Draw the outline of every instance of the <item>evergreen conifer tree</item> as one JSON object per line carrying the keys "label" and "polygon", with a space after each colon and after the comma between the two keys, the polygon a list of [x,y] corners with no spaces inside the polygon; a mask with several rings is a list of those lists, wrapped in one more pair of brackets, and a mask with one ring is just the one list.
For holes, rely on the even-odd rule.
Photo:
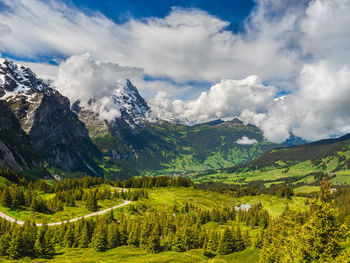
{"label": "evergreen conifer tree", "polygon": [[218,253],[224,255],[229,254],[234,252],[234,241],[231,230],[227,228],[226,228],[220,240],[218,247]]}
{"label": "evergreen conifer tree", "polygon": [[97,193],[93,192],[89,194],[86,205],[87,209],[94,212],[98,210],[98,208],[96,194]]}
{"label": "evergreen conifer tree", "polygon": [[89,237],[89,233],[87,224],[84,224],[79,242],[79,247],[84,248],[85,248],[89,247],[90,241]]}
{"label": "evergreen conifer tree", "polygon": [[10,193],[10,192],[7,186],[5,186],[1,194],[0,201],[1,201],[1,205],[5,206],[6,207],[10,207],[12,204],[12,199]]}
{"label": "evergreen conifer tree", "polygon": [[245,249],[245,244],[242,236],[241,231],[239,226],[238,225],[234,234],[234,241],[235,251],[241,251]]}
{"label": "evergreen conifer tree", "polygon": [[108,233],[108,248],[113,248],[117,247],[121,245],[120,234],[117,223],[113,221],[112,222],[109,226]]}
{"label": "evergreen conifer tree", "polygon": [[105,251],[108,247],[108,243],[107,226],[104,220],[98,220],[97,225],[95,229],[93,241],[93,247],[94,247],[96,251]]}
{"label": "evergreen conifer tree", "polygon": [[159,233],[157,228],[159,227],[155,226],[152,231],[148,240],[147,249],[149,252],[154,253],[159,253],[161,249]]}

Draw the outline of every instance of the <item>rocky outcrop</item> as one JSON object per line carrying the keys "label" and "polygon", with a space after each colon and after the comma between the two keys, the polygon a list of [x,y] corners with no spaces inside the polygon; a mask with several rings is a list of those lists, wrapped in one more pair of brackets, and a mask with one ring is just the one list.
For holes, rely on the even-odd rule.
{"label": "rocky outcrop", "polygon": [[[94,160],[97,158],[101,158],[101,154],[90,138],[84,123],[79,120],[77,115],[70,108],[70,104],[69,100],[51,87],[51,84],[40,79],[28,68],[24,66],[20,66],[8,60],[0,60],[0,99],[4,101],[17,121],[22,129],[28,134],[26,135],[41,163],[47,163],[67,171],[84,171],[92,175],[99,175],[103,173]],[[10,158],[9,154],[5,155]]]}
{"label": "rocky outcrop", "polygon": [[0,101],[0,167],[10,168],[16,171],[19,171],[24,169],[28,169],[35,166],[39,163],[29,136],[22,130],[19,122],[9,107],[2,101]]}
{"label": "rocky outcrop", "polygon": [[70,103],[68,99],[56,91],[50,94],[44,94],[40,104],[35,111],[32,127],[29,134],[33,142],[35,150],[38,154],[40,159],[60,168],[67,171],[84,171],[88,173],[97,175],[101,172],[93,159],[95,157],[100,158],[99,150],[95,147],[89,136],[88,131],[83,123],[78,119],[77,115],[70,110]]}

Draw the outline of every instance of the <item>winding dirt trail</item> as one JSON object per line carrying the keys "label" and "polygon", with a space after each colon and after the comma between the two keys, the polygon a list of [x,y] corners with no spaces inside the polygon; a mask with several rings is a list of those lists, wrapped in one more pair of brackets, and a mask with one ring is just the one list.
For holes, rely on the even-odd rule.
{"label": "winding dirt trail", "polygon": [[[51,226],[60,225],[64,223],[77,221],[83,218],[86,218],[98,215],[101,215],[113,209],[119,208],[130,204],[132,202],[125,200],[123,200],[123,203],[113,207],[106,209],[93,213],[83,216],[72,219],[59,222],[52,223],[48,223],[48,226]],[[7,215],[2,212],[0,212],[0,217],[5,219],[11,222],[14,222],[23,226],[24,222],[20,220],[17,220]],[[36,226],[42,226],[42,224],[41,223],[37,223]]]}

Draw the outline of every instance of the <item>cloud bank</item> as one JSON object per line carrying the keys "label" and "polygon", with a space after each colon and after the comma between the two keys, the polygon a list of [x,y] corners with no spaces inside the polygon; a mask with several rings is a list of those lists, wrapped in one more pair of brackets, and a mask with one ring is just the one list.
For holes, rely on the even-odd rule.
{"label": "cloud bank", "polygon": [[257,76],[253,75],[241,80],[226,79],[211,87],[209,91],[203,92],[200,95],[197,99],[184,101],[180,100],[171,101],[164,92],[159,93],[148,100],[153,112],[160,118],[185,120],[191,123],[202,122],[213,119],[222,118],[229,116],[240,116],[243,110],[248,110],[252,112],[265,112],[268,105],[273,99],[277,90],[271,86],[265,86]]}
{"label": "cloud bank", "polygon": [[243,78],[253,73],[265,78],[274,79],[289,78],[294,71],[296,56],[294,52],[284,48],[285,40],[280,37],[286,31],[291,30],[296,16],[293,12],[277,21],[258,19],[265,11],[261,8],[252,14],[252,19],[246,26],[246,34],[236,33],[228,30],[228,22],[200,10],[175,8],[165,18],[149,18],[142,20],[130,19],[127,23],[117,24],[99,13],[85,13],[78,9],[64,4],[58,1],[18,0],[3,0],[7,8],[0,13],[0,21],[9,28],[11,32],[4,35],[2,50],[13,55],[29,58],[45,57],[49,56],[66,57],[86,52],[90,52],[96,58],[121,64],[144,68],[146,74],[169,77],[177,81],[195,80],[218,81],[224,78]]}
{"label": "cloud bank", "polygon": [[72,56],[64,62],[60,64],[57,77],[54,84],[61,93],[69,97],[72,102],[80,100],[82,106],[88,106],[89,100],[93,99],[95,102],[93,106],[95,111],[99,113],[101,118],[111,120],[120,116],[119,109],[116,108],[112,95],[116,87],[116,83],[142,74],[143,70],[139,68],[122,66],[118,64],[94,60],[88,52],[82,55]]}

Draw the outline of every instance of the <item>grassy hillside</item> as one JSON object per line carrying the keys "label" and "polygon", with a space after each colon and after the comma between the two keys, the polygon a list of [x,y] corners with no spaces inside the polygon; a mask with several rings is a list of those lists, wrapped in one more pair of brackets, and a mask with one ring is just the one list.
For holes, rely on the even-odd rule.
{"label": "grassy hillside", "polygon": [[350,184],[350,136],[347,135],[337,139],[330,139],[288,148],[279,148],[268,151],[248,164],[240,166],[201,173],[192,173],[192,179],[198,182],[220,182],[234,184],[247,184],[253,182],[261,181],[267,186],[272,184],[291,183],[296,185],[300,184],[317,185],[322,178],[329,178],[333,184],[337,185],[346,184]]}

